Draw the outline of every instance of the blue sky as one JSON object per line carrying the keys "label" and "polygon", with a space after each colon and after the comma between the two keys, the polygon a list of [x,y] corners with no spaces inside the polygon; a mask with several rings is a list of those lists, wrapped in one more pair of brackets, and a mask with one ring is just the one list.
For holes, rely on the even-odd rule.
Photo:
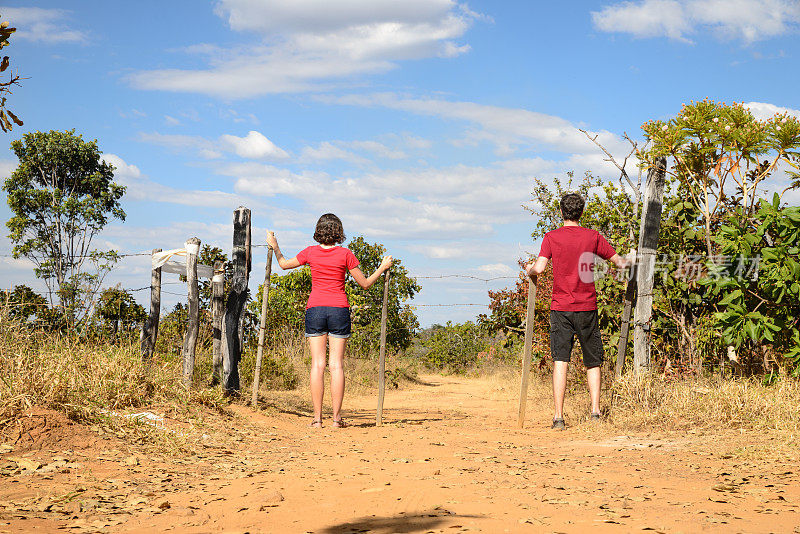
{"label": "blue sky", "polygon": [[[107,160],[117,166],[116,179],[129,187],[124,200],[127,222],[108,226],[95,243],[125,252],[178,248],[191,236],[230,251],[232,210],[241,204],[253,209],[254,243],[262,243],[265,229],[274,229],[287,256],[310,243],[317,216],[330,210],[343,218],[346,234],[382,243],[416,275],[466,274],[481,277],[516,276],[518,256],[539,251],[529,235],[536,221],[522,206],[530,200],[533,179],[590,171],[611,180],[617,174],[577,128],[593,131],[611,152],[622,158],[628,149],[623,132],[637,139],[643,121],[676,115],[682,103],[703,98],[747,102],[758,116],[798,109],[800,3],[792,0],[636,0],[629,2],[568,2],[417,0],[260,0],[100,2],[100,1],[2,3],[0,15],[19,28],[5,52],[24,79],[8,102],[26,124],[5,135],[7,143],[28,131],[75,128],[84,138],[96,139]],[[514,281],[424,280],[416,304],[487,303],[486,292]],[[107,284],[135,288],[149,284],[148,258],[127,258],[107,277]],[[484,309],[454,306],[418,308],[422,324],[471,319]],[[42,290],[27,262],[0,257],[2,287],[24,282]],[[263,280],[264,249],[258,249],[250,287]],[[17,165],[12,152],[0,153],[0,170],[5,178]],[[8,254],[12,245],[2,232],[0,254]],[[1,202],[0,219],[8,220],[10,210]],[[173,305],[181,297],[166,295],[165,304]]]}

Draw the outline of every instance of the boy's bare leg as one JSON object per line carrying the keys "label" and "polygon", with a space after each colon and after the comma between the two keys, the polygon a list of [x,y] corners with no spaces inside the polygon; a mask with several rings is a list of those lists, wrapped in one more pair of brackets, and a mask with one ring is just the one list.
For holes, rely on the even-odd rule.
{"label": "boy's bare leg", "polygon": [[329,341],[330,345],[329,368],[330,372],[333,421],[337,421],[341,420],[340,410],[343,402],[345,384],[344,367],[344,357],[347,340],[346,338],[337,338],[331,337]]}
{"label": "boy's bare leg", "polygon": [[566,387],[567,377],[568,362],[554,361],[553,364],[553,392],[555,412],[554,419],[563,419],[563,410]]}
{"label": "boy's bare leg", "polygon": [[327,335],[307,337],[312,358],[312,363],[310,373],[310,384],[311,394],[314,411],[314,421],[322,421],[322,414],[324,391],[324,373],[326,365],[326,361]]}
{"label": "boy's bare leg", "polygon": [[591,411],[592,414],[600,414],[600,401],[601,379],[601,367],[600,366],[587,369],[587,379],[590,395],[592,408]]}

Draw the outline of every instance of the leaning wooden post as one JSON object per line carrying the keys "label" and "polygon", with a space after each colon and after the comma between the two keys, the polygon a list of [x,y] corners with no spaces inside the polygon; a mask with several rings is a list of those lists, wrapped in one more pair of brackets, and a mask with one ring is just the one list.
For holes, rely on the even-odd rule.
{"label": "leaning wooden post", "polygon": [[227,298],[223,330],[224,334],[223,355],[223,390],[226,395],[233,395],[238,394],[240,387],[238,365],[241,357],[242,345],[240,330],[242,313],[247,297],[249,271],[248,266],[249,244],[251,218],[250,210],[241,206],[234,211],[233,246],[232,260],[233,266],[233,273],[230,291]]}
{"label": "leaning wooden post", "polygon": [[526,323],[522,369],[521,388],[519,409],[518,416],[518,427],[523,428],[524,426],[530,368],[531,364],[535,313],[535,306],[537,286],[537,276],[528,276],[528,298],[526,314]]}
{"label": "leaning wooden post", "polygon": [[260,382],[260,376],[265,338],[266,320],[268,309],[268,304],[270,284],[273,252],[271,246],[268,250],[264,284],[262,287],[262,302],[257,354],[255,368],[251,404],[255,407],[258,401],[258,390]]}
{"label": "leaning wooden post", "polygon": [[197,265],[200,243],[199,238],[193,237],[186,241],[185,246],[187,252],[186,267],[186,272],[188,291],[188,320],[183,349],[183,382],[187,387],[191,385],[194,368],[196,344],[199,331],[199,293],[197,271]]}
{"label": "leaning wooden post", "polygon": [[382,426],[382,419],[385,390],[385,367],[386,345],[387,322],[388,316],[388,297],[390,278],[390,270],[386,269],[384,276],[384,286],[381,319],[380,342],[379,356],[378,383],[379,388],[378,397],[378,404],[376,414],[376,426]]}
{"label": "leaning wooden post", "polygon": [[224,262],[220,261],[215,261],[213,268],[213,272],[211,284],[212,294],[211,304],[212,322],[212,371],[211,382],[213,386],[221,382],[223,364],[222,363],[222,325],[224,314]]}
{"label": "leaning wooden post", "polygon": [[666,159],[662,157],[657,159],[654,166],[649,169],[647,178],[640,229],[639,244],[639,256],[637,276],[637,296],[634,314],[634,371],[637,376],[650,369],[650,324],[652,316],[654,274],[664,190],[666,167]]}
{"label": "leaning wooden post", "polygon": [[635,262],[630,269],[628,280],[624,297],[624,304],[621,321],[620,335],[615,371],[615,375],[618,379],[622,373],[627,352],[631,314],[633,305],[636,301],[637,273],[637,267]]}
{"label": "leaning wooden post", "polygon": [[[161,267],[152,268],[151,275],[151,302],[149,315],[143,327],[143,334],[141,344],[142,357],[146,360],[150,358],[154,352],[157,338],[160,315],[161,291]],[[154,248],[151,253],[154,255],[162,250],[161,248]]]}

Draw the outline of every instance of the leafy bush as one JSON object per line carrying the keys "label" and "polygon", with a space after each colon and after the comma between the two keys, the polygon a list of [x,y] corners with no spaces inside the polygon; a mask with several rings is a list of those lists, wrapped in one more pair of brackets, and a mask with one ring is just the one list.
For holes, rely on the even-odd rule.
{"label": "leafy bush", "polygon": [[434,370],[455,373],[462,373],[478,364],[480,355],[489,348],[489,340],[486,329],[473,322],[455,323],[448,321],[445,326],[435,325],[427,338],[422,342],[425,352],[422,357],[423,364]]}

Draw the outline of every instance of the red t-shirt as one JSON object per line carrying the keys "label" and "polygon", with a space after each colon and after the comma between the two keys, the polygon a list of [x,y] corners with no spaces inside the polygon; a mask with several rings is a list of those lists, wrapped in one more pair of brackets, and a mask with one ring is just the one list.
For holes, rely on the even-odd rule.
{"label": "red t-shirt", "polygon": [[578,226],[564,226],[547,233],[544,237],[539,255],[551,259],[553,267],[553,285],[551,310],[564,311],[588,311],[597,309],[594,279],[594,260],[598,256],[606,261],[617,253],[614,249],[598,231]]}
{"label": "red t-shirt", "polygon": [[344,289],[345,279],[347,271],[358,266],[359,262],[350,249],[338,246],[330,248],[326,248],[317,245],[304,248],[296,257],[301,265],[310,264],[312,279],[312,290],[307,303],[307,308],[318,306],[341,307],[350,307]]}

